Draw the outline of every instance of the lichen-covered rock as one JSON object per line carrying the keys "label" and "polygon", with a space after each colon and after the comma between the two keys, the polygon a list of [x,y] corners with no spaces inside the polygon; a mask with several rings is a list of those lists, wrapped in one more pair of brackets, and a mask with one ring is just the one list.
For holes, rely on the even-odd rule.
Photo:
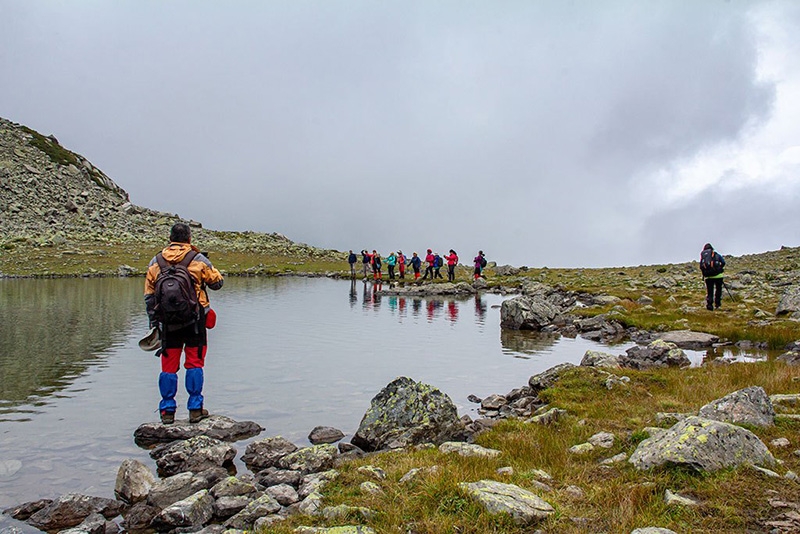
{"label": "lichen-covered rock", "polygon": [[280,485],[271,486],[266,489],[265,492],[273,497],[277,502],[283,506],[289,506],[300,501],[300,498],[297,491],[293,486],[286,484],[278,484]]}
{"label": "lichen-covered rock", "polygon": [[330,444],[322,444],[309,447],[302,448],[281,458],[279,462],[280,467],[286,469],[300,472],[305,474],[319,472],[333,467],[339,449],[334,445]]}
{"label": "lichen-covered rock", "polygon": [[358,525],[344,525],[346,526],[328,527],[313,527],[303,526],[296,528],[294,532],[298,534],[376,534],[376,531],[370,527]]}
{"label": "lichen-covered rock", "polygon": [[233,476],[229,476],[220,481],[211,488],[210,493],[214,498],[218,498],[228,496],[234,496],[251,495],[257,492],[257,488],[251,483],[237,478]]}
{"label": "lichen-covered rock", "polygon": [[279,460],[285,456],[296,451],[298,447],[281,436],[274,436],[250,443],[247,447],[242,459],[249,469],[255,472],[278,465]]}
{"label": "lichen-covered rock", "polygon": [[530,525],[542,520],[555,513],[554,507],[533,493],[514,485],[502,483],[490,480],[483,480],[473,483],[460,483],[459,487],[465,491],[491,514],[509,514],[518,525]]}
{"label": "lichen-covered rock", "polygon": [[525,422],[548,425],[555,423],[563,417],[567,415],[567,411],[566,410],[553,407],[542,413],[535,415]]}
{"label": "lichen-covered rock", "polygon": [[105,498],[88,496],[76,494],[65,494],[30,516],[27,520],[27,523],[41,530],[55,531],[73,527],[79,524],[92,514],[99,513],[109,519],[117,516],[125,509],[125,505],[120,501]]}
{"label": "lichen-covered rock", "polygon": [[92,514],[85,519],[78,525],[69,529],[61,530],[58,534],[109,534],[118,532],[119,528],[116,524],[108,520],[100,514]]}
{"label": "lichen-covered rock", "polygon": [[418,382],[406,377],[399,377],[389,384],[372,400],[370,407],[363,417],[358,430],[352,440],[353,444],[366,451],[397,448],[429,442],[439,444],[445,441],[463,439],[465,435],[465,427],[458,415],[456,407],[448,396],[432,386]]}
{"label": "lichen-covered rock", "polygon": [[161,512],[161,508],[143,502],[139,502],[123,513],[123,518],[122,527],[129,532],[135,532],[149,529],[154,518]]}
{"label": "lichen-covered rock", "polygon": [[201,490],[191,496],[170,505],[154,518],[152,526],[158,530],[170,530],[174,528],[185,527],[197,527],[202,526],[209,522],[212,518],[214,513],[214,500],[207,490]]}
{"label": "lichen-covered rock", "polygon": [[503,301],[501,308],[501,327],[516,330],[530,330],[539,331],[551,323],[560,314],[560,309],[544,298],[537,296],[528,296],[524,295]]}
{"label": "lichen-covered rock", "polygon": [[265,429],[253,421],[237,421],[221,415],[212,415],[198,423],[190,424],[188,419],[182,420],[176,419],[175,423],[170,425],[164,425],[159,422],[151,422],[140,425],[134,432],[134,440],[137,445],[144,447],[181,440],[186,440],[192,437],[203,435],[223,441],[232,442],[252,437],[257,435]]}
{"label": "lichen-covered rock", "polygon": [[115,496],[122,501],[132,504],[145,500],[152,487],[156,482],[155,476],[147,466],[135,459],[126,459],[119,468],[115,483]]}
{"label": "lichen-covered rock", "polygon": [[575,368],[575,365],[567,362],[552,367],[543,372],[530,377],[528,383],[533,393],[537,393],[554,385],[561,377],[564,372],[569,370]]}
{"label": "lichen-covered rock", "polygon": [[237,450],[229,444],[216,439],[201,435],[154,449],[149,456],[155,459],[161,476],[170,476],[182,472],[190,471],[196,473],[214,467],[220,467],[233,461]]}
{"label": "lichen-covered rock", "polygon": [[775,411],[771,402],[764,389],[759,386],[752,386],[747,388],[731,393],[704,406],[700,410],[698,415],[704,418],[736,424],[746,424],[761,427],[765,427],[774,425]]}
{"label": "lichen-covered rock", "polygon": [[631,456],[628,461],[638,469],[644,470],[666,464],[684,465],[702,471],[712,471],[749,464],[760,465],[773,465],[776,461],[763,442],[750,431],[732,424],[695,417],[689,417],[656,436],[643,440]]}
{"label": "lichen-covered rock", "polygon": [[302,500],[315,492],[320,492],[328,482],[335,479],[339,476],[339,472],[335,470],[330,470],[322,472],[310,474],[303,477],[298,490],[298,494]]}
{"label": "lichen-covered rock", "polygon": [[499,450],[486,448],[476,444],[465,443],[461,442],[444,442],[439,447],[440,452],[446,454],[455,453],[464,457],[472,457],[493,458],[498,456],[502,453]]}
{"label": "lichen-covered rock", "polygon": [[620,364],[624,367],[642,370],[670,367],[688,367],[691,363],[685,353],[674,344],[658,339],[650,343],[647,347],[636,346],[627,350],[625,355],[619,356]]}
{"label": "lichen-covered rock", "polygon": [[592,350],[587,350],[580,363],[580,366],[589,367],[616,368],[620,368],[619,357],[615,355]]}

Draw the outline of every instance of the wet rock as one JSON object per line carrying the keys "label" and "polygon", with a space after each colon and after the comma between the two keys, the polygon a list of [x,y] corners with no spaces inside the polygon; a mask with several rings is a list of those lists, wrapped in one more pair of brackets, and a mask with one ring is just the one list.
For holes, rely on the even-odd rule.
{"label": "wet rock", "polygon": [[715,343],[719,342],[719,337],[715,335],[711,334],[686,330],[679,330],[662,333],[657,336],[667,343],[672,343],[682,349],[697,350],[710,347]]}
{"label": "wet rock", "polygon": [[202,490],[180,501],[175,502],[163,510],[154,518],[152,526],[158,530],[162,531],[182,527],[199,527],[204,525],[210,521],[214,514],[214,500],[207,490]]}
{"label": "wet rock", "polygon": [[657,436],[643,440],[628,460],[636,469],[645,470],[668,463],[687,466],[702,471],[712,471],[749,464],[762,465],[774,465],[775,459],[761,440],[750,431],[732,424],[695,417],[690,417]]}
{"label": "wet rock", "polygon": [[135,459],[126,459],[120,466],[116,479],[114,493],[117,498],[127,503],[132,504],[145,500],[152,487],[156,482],[156,478],[147,466]]}
{"label": "wet rock", "polygon": [[298,447],[281,436],[271,437],[251,443],[247,447],[242,459],[249,469],[255,472],[278,465],[279,460],[285,456],[298,450]]}
{"label": "wet rock", "polygon": [[170,476],[181,472],[190,471],[196,473],[214,467],[220,467],[231,462],[236,455],[236,450],[233,446],[216,439],[201,435],[154,449],[150,455],[155,461],[162,476]]}
{"label": "wet rock", "polygon": [[74,527],[60,531],[59,534],[110,534],[113,532],[118,532],[119,528],[116,524],[108,520],[100,514],[95,513],[89,516],[82,522],[78,525]]}
{"label": "wet rock", "polygon": [[466,492],[490,514],[509,514],[518,525],[530,525],[538,522],[555,513],[554,507],[533,493],[514,485],[502,483],[490,480],[482,480],[474,483],[460,483],[459,487]]}
{"label": "wet rock", "polygon": [[52,504],[54,500],[48,499],[43,499],[41,500],[33,501],[21,504],[21,505],[3,510],[3,514],[7,515],[17,520],[22,521],[27,520],[30,516]]}
{"label": "wet rock", "polygon": [[736,424],[746,424],[761,427],[765,427],[774,425],[775,412],[771,402],[763,388],[759,386],[753,386],[729,394],[702,407],[699,412],[699,417]]}
{"label": "wet rock", "polygon": [[137,445],[144,447],[181,440],[186,440],[193,437],[202,435],[222,441],[232,442],[249,438],[257,435],[265,429],[253,421],[245,421],[239,422],[227,417],[219,415],[212,415],[206,419],[202,419],[199,423],[191,424],[186,420],[176,420],[174,424],[164,425],[159,422],[146,423],[139,426],[134,433],[134,440]]}
{"label": "wet rock", "polygon": [[60,530],[76,526],[89,516],[93,514],[98,513],[109,519],[117,516],[125,509],[125,505],[120,501],[110,499],[74,494],[65,494],[30,516],[26,521],[31,525],[42,530]]}
{"label": "wet rock", "polygon": [[619,357],[620,364],[624,367],[641,370],[669,367],[688,367],[691,363],[685,353],[674,344],[659,339],[652,342],[645,348],[638,346],[633,347],[627,350],[625,355]]}
{"label": "wet rock", "polygon": [[399,377],[389,384],[371,401],[370,407],[362,419],[358,429],[351,442],[365,451],[370,451],[404,447],[428,442],[438,444],[446,441],[464,438],[466,433],[464,425],[458,415],[456,407],[448,396],[432,386],[418,382],[406,377]]}
{"label": "wet rock", "polygon": [[158,507],[150,505],[145,502],[139,502],[123,513],[123,520],[122,525],[125,530],[129,532],[134,532],[149,529],[154,518],[160,513],[162,509]]}
{"label": "wet rock", "polygon": [[338,442],[340,440],[344,437],[344,433],[342,431],[332,427],[320,426],[316,426],[311,432],[308,437],[309,441],[314,445],[332,443]]}

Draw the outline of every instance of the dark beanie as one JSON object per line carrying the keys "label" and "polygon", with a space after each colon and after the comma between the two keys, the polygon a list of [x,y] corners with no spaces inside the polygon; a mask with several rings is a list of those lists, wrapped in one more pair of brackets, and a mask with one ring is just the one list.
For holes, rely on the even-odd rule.
{"label": "dark beanie", "polygon": [[710,243],[706,243],[703,248],[703,250],[713,249],[712,245]]}

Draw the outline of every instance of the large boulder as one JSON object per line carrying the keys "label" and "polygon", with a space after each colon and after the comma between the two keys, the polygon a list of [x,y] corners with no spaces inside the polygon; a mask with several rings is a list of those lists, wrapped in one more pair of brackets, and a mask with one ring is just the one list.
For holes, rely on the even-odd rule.
{"label": "large boulder", "polygon": [[457,413],[457,408],[449,397],[436,388],[405,377],[399,377],[389,384],[372,399],[370,407],[363,417],[358,429],[351,442],[366,451],[406,447],[406,446],[430,442],[438,445],[443,442],[460,440],[465,437],[465,428]]}
{"label": "large boulder", "polygon": [[26,520],[29,524],[41,530],[55,531],[73,527],[79,524],[92,514],[98,513],[109,519],[117,516],[125,509],[125,505],[120,501],[105,498],[88,496],[77,494],[65,494],[32,515]]}
{"label": "large boulder", "polygon": [[117,498],[127,503],[132,504],[145,500],[152,487],[156,482],[155,476],[147,466],[135,459],[126,459],[119,468],[115,483],[115,488],[114,493]]}
{"label": "large boulder", "polygon": [[236,455],[236,449],[227,443],[205,436],[196,436],[191,438],[154,449],[149,455],[156,461],[160,475],[168,476],[187,471],[196,473],[214,467],[220,467],[231,462]]}
{"label": "large boulder", "polygon": [[711,471],[751,464],[756,465],[775,465],[775,459],[761,440],[753,433],[741,427],[728,423],[691,416],[653,437],[643,440],[631,456],[628,461],[638,469],[645,470],[665,464],[683,465],[702,471]]}
{"label": "large boulder", "polygon": [[765,427],[774,425],[775,412],[774,408],[764,389],[759,386],[753,386],[731,393],[702,407],[699,412],[699,417],[736,424],[746,424],[761,427]]}
{"label": "large boulder", "polygon": [[501,304],[501,327],[516,330],[532,330],[539,331],[553,322],[560,312],[559,308],[552,304],[544,298],[539,296],[523,296],[525,295],[506,300]]}
{"label": "large boulder", "polygon": [[490,514],[509,514],[516,524],[523,525],[529,525],[540,521],[555,513],[555,509],[548,503],[535,494],[514,485],[502,483],[491,480],[483,480],[473,483],[460,483],[459,487],[466,492]]}
{"label": "large boulder", "polygon": [[620,364],[624,367],[641,370],[669,367],[688,367],[691,363],[689,359],[683,351],[674,344],[658,339],[649,344],[647,347],[635,346],[627,350],[625,354],[619,357]]}
{"label": "large boulder", "polygon": [[253,421],[237,421],[221,415],[213,415],[192,425],[186,420],[176,420],[174,424],[168,425],[152,422],[142,424],[134,432],[134,442],[141,447],[149,447],[153,445],[188,439],[195,436],[203,435],[223,441],[232,442],[249,438],[257,435],[265,429]]}
{"label": "large boulder", "polygon": [[800,286],[794,285],[788,288],[784,293],[781,298],[776,309],[776,316],[785,315],[794,313],[800,311]]}
{"label": "large boulder", "polygon": [[719,341],[719,337],[715,335],[701,332],[697,332],[689,330],[681,330],[677,331],[672,331],[664,333],[658,335],[658,338],[666,342],[675,344],[679,348],[683,349],[696,350],[707,348],[711,346]]}

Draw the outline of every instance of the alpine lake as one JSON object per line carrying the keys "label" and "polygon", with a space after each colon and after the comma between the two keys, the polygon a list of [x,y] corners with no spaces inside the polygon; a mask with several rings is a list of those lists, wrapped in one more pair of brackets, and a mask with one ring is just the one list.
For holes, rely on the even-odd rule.
{"label": "alpine lake", "polygon": [[[508,296],[484,294],[464,299],[440,298],[417,299],[377,295],[372,282],[296,277],[268,278],[228,278],[221,291],[211,292],[212,306],[218,314],[217,327],[210,331],[205,373],[205,407],[213,414],[254,421],[266,429],[257,437],[235,443],[240,457],[249,441],[279,434],[301,446],[309,445],[307,434],[317,425],[333,426],[345,432],[347,441],[355,432],[373,397],[398,375],[435,386],[451,397],[461,415],[477,416],[478,405],[466,400],[470,393],[482,398],[526,385],[529,377],[565,361],[578,364],[588,349],[620,354],[633,343],[609,346],[582,339],[500,330],[500,305]],[[142,278],[79,278],[47,280],[31,279],[0,279],[0,509],[42,498],[54,498],[69,492],[112,498],[116,473],[123,459],[135,458],[156,469],[153,459],[133,442],[133,431],[142,423],[157,420],[159,362],[152,352],[143,352],[136,343],[147,331]],[[763,358],[766,354],[734,354],[717,351],[686,351],[695,366],[708,357]],[[179,373],[178,418],[188,418],[182,369]],[[236,467],[240,473],[246,469],[237,458]]]}

